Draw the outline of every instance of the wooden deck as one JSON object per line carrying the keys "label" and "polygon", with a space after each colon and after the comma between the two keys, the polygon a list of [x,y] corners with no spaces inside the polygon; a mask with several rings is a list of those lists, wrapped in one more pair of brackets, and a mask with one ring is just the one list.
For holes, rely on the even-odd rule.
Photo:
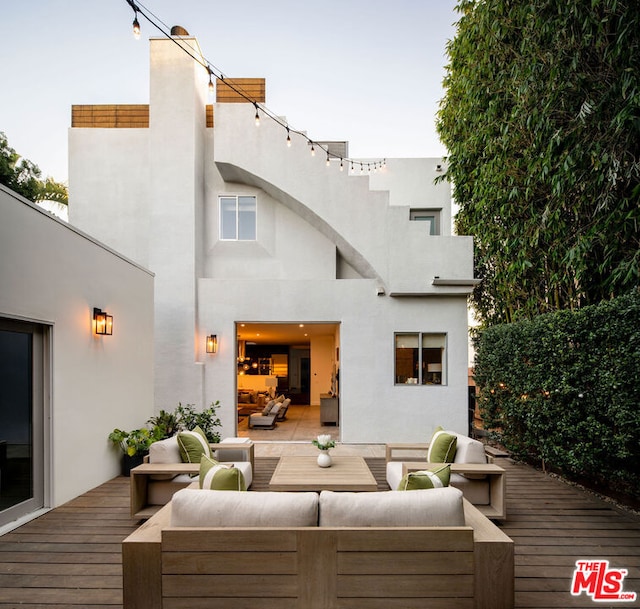
{"label": "wooden deck", "polygon": [[[500,525],[515,542],[516,570],[516,607],[538,609],[580,607],[640,607],[640,602],[594,603],[588,596],[572,597],[569,592],[575,561],[579,559],[608,559],[612,567],[627,569],[629,573],[624,582],[625,591],[640,592],[640,517],[525,466],[504,459],[499,462],[507,471],[507,520]],[[84,607],[92,609],[122,607],[120,542],[139,525],[129,517],[129,479],[119,477],[97,488],[0,538],[0,608],[19,607],[30,609],[62,609]],[[265,490],[277,462],[276,458],[257,459],[253,490]],[[383,459],[366,459],[382,490],[386,488]]]}

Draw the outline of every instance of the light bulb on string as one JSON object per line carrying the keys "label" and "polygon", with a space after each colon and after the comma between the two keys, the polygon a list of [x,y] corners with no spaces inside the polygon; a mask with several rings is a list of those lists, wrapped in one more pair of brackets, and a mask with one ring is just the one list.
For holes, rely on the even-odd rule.
{"label": "light bulb on string", "polygon": [[340,162],[340,171],[342,172],[344,169],[343,160],[341,157]]}
{"label": "light bulb on string", "polygon": [[137,11],[134,16],[133,25],[132,23],[133,29],[133,34],[135,39],[138,40],[140,37],[141,30],[140,25],[137,18]]}
{"label": "light bulb on string", "polygon": [[314,144],[315,143],[311,142],[311,155],[314,156],[315,156],[315,149]]}
{"label": "light bulb on string", "polygon": [[291,147],[292,143],[290,136],[290,132],[288,126],[287,129],[287,140],[286,138],[287,147]]}
{"label": "light bulb on string", "polygon": [[212,78],[212,73],[211,69],[208,68],[209,77],[208,88],[209,94],[213,95],[215,90],[214,84]]}
{"label": "light bulb on string", "polygon": [[260,126],[260,118],[259,113],[258,106],[256,102],[254,102],[254,105],[256,109],[255,120],[255,124],[256,126]]}
{"label": "light bulb on string", "polygon": [[326,162],[326,166],[329,167],[330,165],[330,158],[328,153],[327,152]]}

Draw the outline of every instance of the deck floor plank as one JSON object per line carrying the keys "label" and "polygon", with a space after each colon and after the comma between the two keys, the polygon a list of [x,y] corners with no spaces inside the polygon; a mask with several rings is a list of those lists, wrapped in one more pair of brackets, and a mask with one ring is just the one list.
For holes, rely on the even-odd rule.
{"label": "deck floor plank", "polygon": [[[640,516],[534,469],[504,458],[497,461],[507,470],[507,520],[497,523],[515,542],[516,608],[523,609],[589,608],[595,605],[587,595],[572,597],[569,590],[576,559],[608,559],[613,567],[629,569],[629,576],[624,582],[625,591],[640,592]],[[118,609],[122,607],[122,582],[121,541],[140,524],[129,516],[129,479],[120,476],[0,538],[0,609],[19,606],[26,609]],[[266,490],[278,458],[258,458],[252,490]],[[379,490],[387,490],[384,459],[366,459],[377,481]],[[618,604],[625,607],[640,607],[639,602]]]}

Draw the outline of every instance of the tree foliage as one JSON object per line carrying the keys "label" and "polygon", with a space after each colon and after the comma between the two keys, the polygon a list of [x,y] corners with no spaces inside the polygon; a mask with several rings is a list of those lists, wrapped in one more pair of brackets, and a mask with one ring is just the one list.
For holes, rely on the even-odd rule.
{"label": "tree foliage", "polygon": [[447,178],[451,180],[460,210],[456,220],[458,233],[476,237],[475,267],[481,282],[474,294],[475,306],[485,324],[508,322],[555,310],[576,308],[624,293],[640,283],[640,4],[635,0],[581,0],[575,3],[552,0],[460,0],[457,8],[460,14],[456,36],[448,45],[449,62],[437,125],[442,140],[449,150]]}
{"label": "tree foliage", "polygon": [[34,163],[21,157],[9,144],[5,134],[0,131],[0,183],[4,185],[33,202],[51,201],[61,205],[68,205],[68,191],[66,185],[56,182],[48,176],[45,181],[41,180],[41,171]]}

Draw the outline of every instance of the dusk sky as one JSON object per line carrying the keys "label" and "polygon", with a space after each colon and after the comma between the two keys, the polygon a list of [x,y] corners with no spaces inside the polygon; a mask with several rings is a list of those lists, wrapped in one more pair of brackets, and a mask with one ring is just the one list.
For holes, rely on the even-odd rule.
{"label": "dusk sky", "polygon": [[[351,158],[443,156],[447,153],[436,135],[435,116],[443,91],[446,42],[455,36],[455,0],[324,0],[309,2],[290,0],[215,2],[211,0],[147,0],[141,5],[169,27],[179,24],[197,38],[205,58],[228,77],[264,77],[267,88],[266,107],[315,140],[349,140]],[[136,41],[132,34],[133,11],[125,0],[36,0],[28,2],[4,2],[0,10],[3,33],[0,42],[0,80],[3,84],[0,99],[0,127],[15,150],[57,181],[67,181],[67,140],[72,104],[148,103],[149,69],[149,38],[163,35],[141,17],[142,36]]]}

